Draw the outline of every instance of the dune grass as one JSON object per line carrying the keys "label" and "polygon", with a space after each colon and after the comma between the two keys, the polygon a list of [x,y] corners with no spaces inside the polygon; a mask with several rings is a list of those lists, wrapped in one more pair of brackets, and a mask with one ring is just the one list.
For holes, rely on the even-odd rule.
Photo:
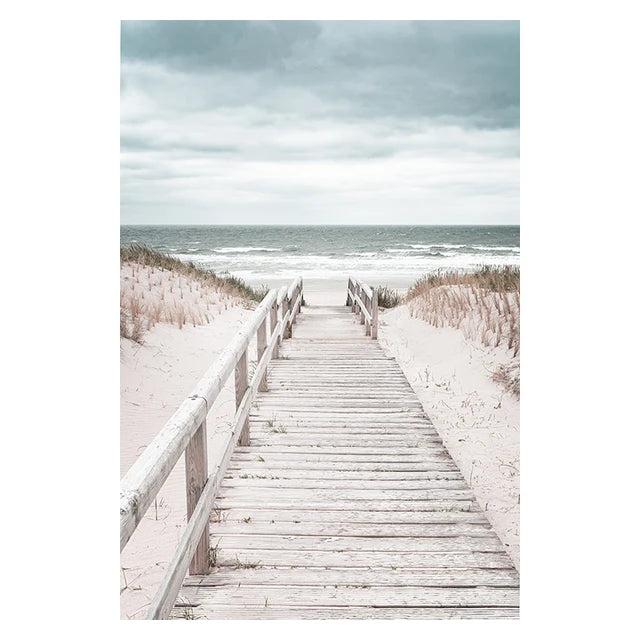
{"label": "dune grass", "polygon": [[162,322],[176,325],[181,329],[185,324],[200,325],[209,324],[215,316],[233,306],[240,304],[250,307],[264,298],[268,290],[265,286],[256,290],[234,276],[220,276],[191,262],[184,262],[143,245],[132,245],[121,249],[120,336],[142,344],[143,332]]}
{"label": "dune grass", "polygon": [[[422,319],[437,327],[449,326],[462,330],[466,338],[480,341],[483,345],[493,347],[504,345],[516,359],[520,352],[520,267],[507,266],[497,267],[484,266],[477,271],[464,273],[450,271],[427,275],[415,282],[408,291],[407,296],[411,315]],[[519,363],[513,367],[506,367],[494,372],[494,378],[510,391],[519,397]]]}
{"label": "dune grass", "polygon": [[402,297],[397,291],[392,289],[387,286],[379,286],[376,290],[379,308],[388,309],[392,308],[398,305],[402,302]]}
{"label": "dune grass", "polygon": [[465,273],[450,271],[427,275],[417,281],[409,288],[406,299],[412,316],[420,318],[437,327],[447,326],[462,330],[467,339],[476,340],[489,347],[506,346],[515,360],[513,365],[499,367],[493,374],[493,379],[519,398],[520,392],[520,272],[519,267],[508,266],[496,267],[485,266],[478,270]]}
{"label": "dune grass", "polygon": [[134,263],[175,272],[198,281],[202,284],[212,287],[238,297],[259,302],[265,297],[269,289],[264,285],[259,288],[252,287],[236,276],[226,275],[221,276],[191,261],[185,262],[179,259],[158,251],[142,244],[134,244],[120,248],[120,263]]}

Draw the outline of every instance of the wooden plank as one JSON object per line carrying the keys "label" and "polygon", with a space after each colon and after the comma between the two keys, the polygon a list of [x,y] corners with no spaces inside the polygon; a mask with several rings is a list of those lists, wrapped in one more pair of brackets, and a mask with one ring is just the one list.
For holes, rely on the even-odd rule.
{"label": "wooden plank", "polygon": [[362,459],[367,460],[378,460],[382,462],[387,461],[389,457],[399,459],[405,456],[422,460],[442,458],[450,459],[442,445],[434,445],[430,447],[426,444],[417,446],[400,448],[396,447],[364,447],[350,446],[344,447],[319,445],[307,447],[302,446],[290,447],[284,445],[274,444],[269,446],[260,446],[252,447],[250,453],[260,455],[264,452],[269,453],[282,453],[294,455],[327,455],[336,456],[343,455],[345,461]]}
{"label": "wooden plank", "polygon": [[277,446],[300,447],[313,447],[319,445],[325,448],[331,447],[336,448],[365,447],[370,449],[395,447],[399,449],[414,448],[430,445],[440,445],[442,441],[439,437],[428,434],[415,434],[413,438],[409,439],[400,435],[377,434],[369,439],[365,439],[358,435],[350,436],[348,434],[333,436],[329,434],[320,434],[298,435],[287,432],[283,433],[263,434],[254,438],[255,447],[273,447]]}
{"label": "wooden plank", "polygon": [[458,471],[386,471],[375,470],[363,471],[336,469],[283,468],[276,466],[270,466],[258,461],[253,463],[248,462],[241,466],[237,465],[228,465],[225,477],[229,479],[246,477],[253,478],[267,477],[273,479],[304,480],[318,480],[330,483],[334,481],[374,481],[380,483],[392,483],[394,487],[398,481],[432,481],[449,480],[462,481],[464,476]]}
{"label": "wooden plank", "polygon": [[258,536],[286,536],[394,538],[412,538],[477,537],[495,539],[495,534],[488,522],[471,523],[413,524],[357,524],[349,522],[327,523],[309,522],[307,517],[304,522],[254,521],[250,515],[241,520],[227,518],[213,526],[213,536],[218,537],[236,534]]}
{"label": "wooden plank", "polygon": [[[205,602],[194,609],[188,608],[190,620],[192,616],[198,619],[236,619],[240,620],[259,619],[273,619],[277,620],[292,619],[300,620],[323,619],[376,619],[409,620],[474,619],[519,619],[519,607],[357,607],[353,606],[335,607],[309,607],[297,606],[278,607],[271,605],[259,604],[253,607],[242,605],[208,606]],[[176,619],[185,618],[185,607],[176,607],[173,614]]]}
{"label": "wooden plank", "polygon": [[439,538],[431,537],[363,537],[325,536],[303,536],[218,534],[214,529],[211,537],[212,547],[236,551],[254,549],[310,551],[365,552],[467,552],[471,551],[490,552],[504,552],[504,548],[497,536],[489,537],[460,536]]}
{"label": "wooden plank", "polygon": [[[185,449],[185,457],[186,501],[187,520],[190,520],[195,510],[198,501],[202,493],[208,477],[207,436],[206,421],[203,422]],[[204,574],[209,572],[209,525],[206,521],[189,567],[189,573],[194,574]]]}
{"label": "wooden plank", "polygon": [[277,477],[273,478],[267,475],[237,474],[231,477],[226,476],[224,482],[224,488],[247,488],[292,489],[299,490],[334,489],[338,490],[347,489],[356,489],[365,491],[384,491],[388,492],[402,490],[420,491],[433,489],[464,490],[465,495],[469,495],[467,485],[464,479],[447,479],[431,480],[427,479],[413,480],[400,480],[390,479],[383,481],[368,479],[362,480],[358,479],[328,478],[319,479],[299,478],[292,479]]}
{"label": "wooden plank", "polygon": [[[222,585],[205,590],[207,605],[211,607],[233,603],[235,605],[254,606],[265,603],[281,607],[290,606],[293,601],[297,606],[347,606],[352,607],[455,606],[466,607],[475,606],[516,607],[519,603],[519,590],[513,587],[497,587],[477,586],[473,588],[446,586],[448,587],[435,587],[395,586],[392,590],[385,586],[371,585],[328,585],[324,586],[308,585],[298,585],[294,587],[279,585],[242,585],[241,589],[237,585]],[[189,600],[197,599],[205,589],[197,587],[184,586],[183,597]]]}
{"label": "wooden plank", "polygon": [[381,463],[374,459],[370,461],[347,461],[343,462],[339,459],[332,459],[328,456],[324,456],[318,459],[307,456],[301,456],[281,454],[271,454],[263,450],[262,454],[256,454],[252,457],[245,454],[234,455],[228,468],[234,470],[243,469],[250,473],[252,469],[263,471],[282,471],[285,476],[290,472],[305,472],[322,474],[327,471],[338,472],[346,474],[357,473],[369,474],[373,473],[406,474],[439,473],[450,472],[459,473],[458,468],[451,459],[443,459],[423,461],[400,460]]}
{"label": "wooden plank", "polygon": [[262,496],[258,498],[254,495],[250,497],[236,495],[232,496],[219,495],[216,499],[217,506],[223,509],[227,506],[244,509],[249,508],[290,509],[299,510],[303,504],[306,508],[319,510],[368,511],[428,512],[455,511],[463,512],[472,511],[480,511],[480,507],[475,500],[425,500],[421,499],[403,500],[384,500],[380,499],[372,500],[332,499],[324,497],[322,499],[305,497],[302,505],[300,495],[294,497],[278,495],[268,497]]}
{"label": "wooden plank", "polygon": [[[259,326],[257,332],[257,362],[259,362],[266,350],[267,344],[267,334],[266,332],[267,318],[266,316]],[[267,375],[265,374],[261,379],[258,387],[259,391],[265,392],[268,390]]]}
{"label": "wooden plank", "polygon": [[305,460],[328,461],[344,463],[398,463],[411,464],[423,462],[442,462],[451,463],[451,459],[448,453],[442,446],[428,450],[421,448],[411,448],[399,449],[395,448],[375,449],[351,447],[342,448],[334,447],[325,448],[321,447],[316,447],[305,449],[299,447],[272,446],[268,447],[238,447],[235,453],[237,460],[242,460],[244,456],[250,455],[254,460],[256,456],[268,457],[272,460],[286,459],[300,461]]}
{"label": "wooden plank", "polygon": [[293,567],[340,568],[375,567],[393,570],[400,568],[418,569],[425,568],[466,568],[513,569],[513,564],[505,552],[450,552],[388,551],[384,552],[308,550],[234,549],[220,548],[217,552],[217,565],[234,567],[252,565],[259,567]]}
{"label": "wooden plank", "polygon": [[[235,396],[236,410],[240,406],[248,386],[248,361],[247,350],[245,350],[238,360],[235,369]],[[243,424],[238,443],[242,446],[248,446],[250,443],[249,419],[247,418]]]}
{"label": "wooden plank", "polygon": [[[232,567],[219,567],[209,575],[185,578],[185,585],[193,587],[215,587],[225,585],[277,585],[288,586],[319,585],[362,586],[445,587],[449,586],[462,587],[490,586],[497,587],[519,587],[519,575],[515,569],[438,568],[429,568],[418,570],[400,568],[395,570],[375,568],[329,569],[307,568],[284,568],[274,569],[261,567],[257,569],[247,569]],[[201,599],[197,594],[196,599]]]}
{"label": "wooden plank", "polygon": [[349,511],[327,508],[323,510],[309,510],[299,506],[289,509],[274,509],[257,503],[253,508],[243,508],[234,506],[226,509],[217,509],[212,519],[217,523],[232,522],[243,522],[249,517],[251,522],[283,523],[287,522],[298,523],[334,523],[341,524],[347,522],[355,525],[360,524],[373,523],[377,525],[393,524],[420,525],[461,523],[466,524],[478,523],[487,524],[486,516],[480,511],[406,511],[395,510],[381,511],[354,510]]}

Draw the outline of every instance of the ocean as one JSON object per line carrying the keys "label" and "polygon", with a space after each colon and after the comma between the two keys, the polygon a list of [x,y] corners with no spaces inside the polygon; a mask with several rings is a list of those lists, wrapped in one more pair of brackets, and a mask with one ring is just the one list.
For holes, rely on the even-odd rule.
{"label": "ocean", "polygon": [[321,287],[345,281],[351,274],[374,286],[383,285],[404,289],[422,275],[443,270],[471,270],[483,265],[520,265],[520,226],[132,226],[122,225],[121,230],[121,244],[142,243],[185,260],[191,260],[220,274],[229,273],[240,277],[253,285],[279,286],[299,275],[303,276],[306,287]]}

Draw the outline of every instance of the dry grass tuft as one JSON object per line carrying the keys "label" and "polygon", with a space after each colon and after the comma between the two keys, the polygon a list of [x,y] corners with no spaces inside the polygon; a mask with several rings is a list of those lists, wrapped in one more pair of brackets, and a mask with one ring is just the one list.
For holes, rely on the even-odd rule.
{"label": "dry grass tuft", "polygon": [[[134,263],[139,266],[151,267],[148,278],[155,274],[156,269],[165,270],[182,275],[190,279],[189,287],[191,293],[191,288],[196,282],[232,296],[260,302],[268,292],[268,287],[264,286],[256,289],[248,285],[241,279],[234,276],[220,276],[209,270],[190,261],[186,262],[153,249],[143,244],[134,244],[129,246],[121,247],[120,252],[121,265],[127,263]],[[180,288],[180,278],[178,284]]]}
{"label": "dry grass tuft", "polygon": [[485,267],[475,272],[469,273],[447,272],[425,276],[412,285],[407,294],[411,315],[422,319],[437,327],[449,326],[462,330],[467,339],[477,340],[486,346],[506,345],[514,357],[518,356],[520,348],[520,273],[517,267]]}
{"label": "dry grass tuft", "polygon": [[508,391],[520,399],[520,365],[518,361],[510,365],[500,365],[492,375],[492,379],[503,386]]}
{"label": "dry grass tuft", "polygon": [[379,286],[376,290],[378,298],[378,307],[386,309],[392,308],[398,305],[402,302],[402,297],[397,291],[385,286]]}
{"label": "dry grass tuft", "polygon": [[181,330],[184,325],[198,326],[210,323],[214,317],[230,307],[241,305],[250,307],[263,298],[266,291],[253,289],[236,277],[221,277],[192,263],[186,263],[141,245],[121,248],[120,336],[141,343],[143,332],[162,322],[177,325]]}

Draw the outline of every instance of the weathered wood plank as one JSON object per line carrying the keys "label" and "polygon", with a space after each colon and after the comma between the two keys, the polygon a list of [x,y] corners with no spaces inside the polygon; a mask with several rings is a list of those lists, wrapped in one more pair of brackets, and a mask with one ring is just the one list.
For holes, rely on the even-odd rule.
{"label": "weathered wood plank", "polygon": [[233,519],[227,518],[214,526],[213,535],[217,537],[230,535],[279,536],[345,537],[390,538],[420,538],[469,537],[495,538],[495,534],[488,522],[473,523],[421,524],[358,524],[351,522],[346,518],[340,523],[320,523],[306,520],[301,522],[254,521],[251,515],[241,519]]}
{"label": "weathered wood plank", "polygon": [[467,552],[471,551],[492,552],[504,552],[504,548],[497,537],[483,537],[463,536],[438,538],[434,537],[365,537],[286,535],[219,534],[214,530],[211,537],[213,547],[237,551],[254,549],[310,551],[397,552]]}
{"label": "weathered wood plank", "polygon": [[[247,606],[268,605],[283,607],[295,601],[298,606],[400,607],[407,606],[417,607],[454,606],[466,607],[475,606],[514,607],[519,605],[519,590],[513,587],[495,587],[479,586],[472,588],[450,586],[444,587],[430,587],[396,586],[392,589],[385,586],[371,585],[359,585],[353,586],[329,584],[325,586],[305,585],[297,585],[293,587],[278,585],[261,585],[243,584],[241,589],[237,585],[222,585],[207,590],[206,599],[208,606],[231,604]],[[197,599],[202,591],[200,587],[184,586],[181,595],[189,601]]]}
{"label": "weathered wood plank", "polygon": [[[333,499],[326,497],[321,499],[305,497],[303,503],[305,507],[317,510],[372,511],[426,512],[433,511],[480,511],[480,507],[475,500],[427,500],[415,498],[411,500],[385,500],[379,499],[373,500]],[[216,499],[218,507],[225,508],[229,505],[235,508],[253,508],[262,506],[275,509],[299,509],[301,505],[301,496],[284,496],[277,494],[270,497],[253,495],[249,497],[245,496],[237,496],[219,495]]]}
{"label": "weathered wood plank", "polygon": [[461,587],[491,586],[496,587],[517,587],[519,583],[519,575],[515,569],[438,568],[429,568],[418,570],[400,568],[393,570],[374,568],[332,569],[304,568],[286,568],[272,569],[263,567],[256,570],[231,567],[218,567],[210,575],[189,577],[185,579],[185,585],[195,587],[215,587],[221,585],[281,585],[286,586],[309,585],[371,586],[438,587],[452,586]]}
{"label": "weathered wood plank", "polygon": [[[196,432],[187,446],[185,452],[186,505],[187,515],[187,520],[191,519],[208,478],[207,437],[206,420]],[[209,526],[206,521],[188,571],[192,574],[206,574],[209,570]]]}
{"label": "weathered wood plank", "polygon": [[258,567],[326,567],[343,568],[366,567],[406,568],[414,569],[423,568],[490,568],[512,569],[513,565],[506,553],[488,552],[426,552],[410,551],[406,552],[388,551],[384,552],[307,550],[233,549],[220,548],[217,553],[217,566],[230,566],[234,567],[252,565]]}
{"label": "weathered wood plank", "polygon": [[354,525],[372,523],[377,525],[392,524],[422,525],[437,524],[451,524],[456,523],[471,524],[476,523],[487,524],[487,519],[483,512],[477,511],[405,511],[391,510],[387,511],[357,510],[349,511],[329,508],[309,510],[300,507],[288,509],[274,509],[261,505],[256,505],[252,508],[235,507],[223,509],[217,509],[211,519],[217,523],[244,521],[249,517],[251,522],[306,523],[333,523],[342,524],[346,522]]}
{"label": "weathered wood plank", "polygon": [[[238,620],[261,619],[275,619],[279,620],[290,619],[308,620],[317,619],[400,619],[404,620],[449,619],[519,619],[519,607],[357,607],[353,606],[335,607],[307,607],[299,606],[277,607],[272,605],[265,607],[263,603],[252,607],[245,605],[219,605],[214,607],[203,604],[194,609],[189,608],[189,620],[192,616],[198,619],[229,619]],[[185,607],[176,607],[173,618],[185,618]]]}
{"label": "weathered wood plank", "polygon": [[369,471],[337,469],[316,469],[304,467],[295,468],[295,467],[272,466],[260,461],[253,462],[249,461],[242,465],[235,465],[229,464],[225,478],[242,478],[246,476],[250,478],[260,478],[265,476],[270,479],[300,479],[304,480],[309,479],[331,482],[335,480],[343,481],[360,480],[371,480],[380,483],[412,480],[416,481],[439,480],[463,480],[462,474],[458,470],[444,471],[415,471],[369,470]]}
{"label": "weathered wood plank", "polygon": [[365,479],[323,478],[319,479],[307,478],[283,478],[279,476],[272,477],[267,474],[238,474],[230,477],[226,476],[223,484],[224,488],[258,488],[281,489],[312,490],[320,489],[329,490],[356,489],[366,491],[389,491],[408,490],[417,491],[437,489],[456,490],[465,491],[465,496],[469,496],[467,484],[463,479],[427,479],[411,480],[391,479],[384,481]]}

